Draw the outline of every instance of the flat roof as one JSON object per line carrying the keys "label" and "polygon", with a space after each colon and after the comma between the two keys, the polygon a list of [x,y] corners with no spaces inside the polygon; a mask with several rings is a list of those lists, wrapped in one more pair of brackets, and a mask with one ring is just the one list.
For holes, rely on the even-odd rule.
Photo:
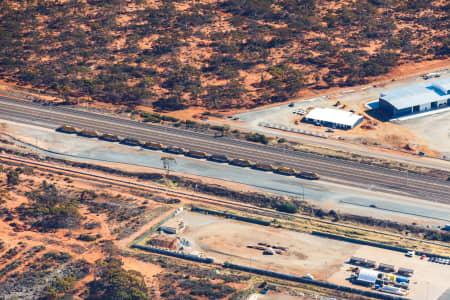
{"label": "flat roof", "polygon": [[306,118],[326,122],[338,124],[342,124],[350,126],[354,126],[357,122],[363,118],[362,116],[347,111],[327,108],[315,108],[309,112],[306,116]]}
{"label": "flat roof", "polygon": [[373,270],[365,269],[361,269],[358,276],[357,280],[370,283],[375,284],[379,272]]}
{"label": "flat roof", "polygon": [[418,105],[421,105],[436,101],[448,99],[448,94],[447,94],[450,89],[450,77],[442,79],[406,87],[392,90],[385,91],[380,94],[380,98],[388,102],[397,109],[402,109]]}

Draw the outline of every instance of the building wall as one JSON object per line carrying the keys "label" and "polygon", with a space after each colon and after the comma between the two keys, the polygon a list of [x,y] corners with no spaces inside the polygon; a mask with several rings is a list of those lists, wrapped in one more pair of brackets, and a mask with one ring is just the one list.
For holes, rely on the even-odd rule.
{"label": "building wall", "polygon": [[431,103],[428,103],[420,105],[420,111],[422,112],[427,111],[431,109]]}
{"label": "building wall", "polygon": [[355,127],[362,122],[363,118],[357,122],[352,126],[351,126],[344,124],[329,122],[318,120],[310,118],[305,118],[304,120],[307,122],[314,123],[318,123],[322,125],[323,126],[339,129],[350,129]]}
{"label": "building wall", "polygon": [[385,99],[380,98],[379,101],[379,108],[390,116],[394,116],[395,114],[396,109],[387,101],[383,100]]}
{"label": "building wall", "polygon": [[445,99],[433,102],[434,106],[432,108],[432,102],[427,103],[419,105],[419,109],[418,112],[415,108],[411,107],[406,108],[399,110],[398,110],[387,101],[381,98],[379,98],[379,108],[386,113],[391,117],[397,117],[407,115],[413,113],[424,112],[445,107],[450,105],[450,97],[449,99]]}

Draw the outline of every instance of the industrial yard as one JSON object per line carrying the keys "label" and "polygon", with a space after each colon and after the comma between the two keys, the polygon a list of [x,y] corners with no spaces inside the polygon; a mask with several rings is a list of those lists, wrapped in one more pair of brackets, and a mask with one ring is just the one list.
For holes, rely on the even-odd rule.
{"label": "industrial yard", "polygon": [[372,260],[375,264],[374,270],[380,264],[393,265],[396,273],[400,267],[411,269],[415,272],[408,278],[410,282],[408,296],[412,299],[427,299],[426,294],[431,299],[436,299],[449,287],[446,278],[450,278],[450,265],[436,264],[417,257],[407,257],[403,253],[329,239],[284,229],[250,223],[217,216],[184,210],[163,224],[160,230],[143,239],[140,244],[179,252],[205,258],[212,258],[215,263],[221,264],[225,262],[301,277],[310,274],[314,279],[365,290],[373,289],[349,281],[355,265],[350,263],[351,256],[362,257]]}
{"label": "industrial yard", "polygon": [[[441,78],[432,78],[427,80],[422,76],[417,76],[376,85],[371,85],[301,100],[287,104],[269,107],[234,115],[234,119],[240,120],[242,127],[261,132],[272,134],[276,133],[303,140],[308,140],[320,138],[323,143],[334,143],[338,141],[344,141],[348,143],[417,154],[423,152],[430,156],[445,157],[449,156],[448,149],[448,95],[449,70],[444,70],[439,73]],[[409,103],[408,96],[424,102],[413,110],[412,106],[405,110],[406,117],[414,120],[396,120],[390,123],[388,109],[379,109],[379,95],[392,95],[396,96],[397,101]],[[436,86],[441,87],[434,93],[430,92]],[[412,110],[408,116],[408,109]]]}

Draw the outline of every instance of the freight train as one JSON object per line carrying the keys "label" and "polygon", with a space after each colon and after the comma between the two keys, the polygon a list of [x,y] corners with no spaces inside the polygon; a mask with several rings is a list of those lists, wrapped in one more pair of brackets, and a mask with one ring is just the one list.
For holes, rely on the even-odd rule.
{"label": "freight train", "polygon": [[170,153],[179,154],[201,159],[206,159],[217,162],[221,162],[242,167],[250,167],[258,170],[269,171],[289,176],[295,176],[299,178],[314,180],[320,179],[320,177],[317,173],[300,171],[286,167],[281,167],[275,168],[273,165],[260,162],[255,163],[249,160],[240,158],[235,158],[233,159],[223,154],[210,154],[202,151],[190,150],[184,148],[173,146],[166,146],[160,143],[143,141],[135,138],[130,137],[122,138],[116,135],[110,133],[106,134],[102,134],[94,130],[80,129],[70,125],[62,125],[55,130],[66,133],[73,133],[87,137],[97,137],[105,141],[120,142],[123,144],[133,146],[141,146],[148,149],[165,151]]}

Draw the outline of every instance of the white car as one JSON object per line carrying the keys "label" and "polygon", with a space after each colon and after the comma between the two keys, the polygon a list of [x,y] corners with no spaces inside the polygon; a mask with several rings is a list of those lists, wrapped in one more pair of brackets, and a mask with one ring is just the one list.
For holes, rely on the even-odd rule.
{"label": "white car", "polygon": [[413,257],[415,255],[415,251],[408,251],[406,254],[407,257]]}

